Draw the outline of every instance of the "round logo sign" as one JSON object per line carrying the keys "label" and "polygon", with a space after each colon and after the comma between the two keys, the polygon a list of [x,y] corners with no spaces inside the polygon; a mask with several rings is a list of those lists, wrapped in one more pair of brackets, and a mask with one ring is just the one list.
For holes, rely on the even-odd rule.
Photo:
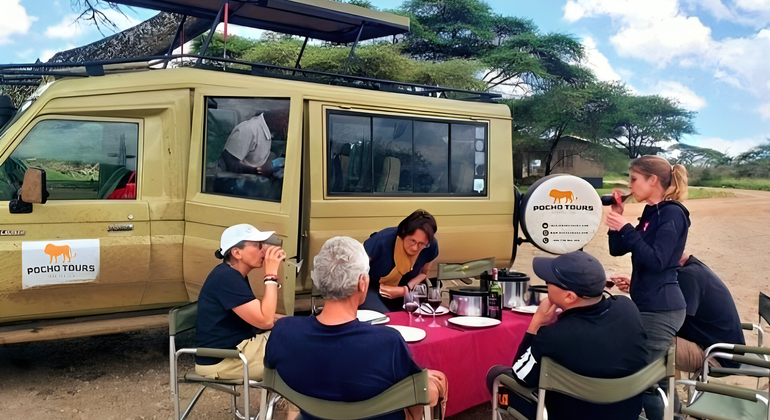
{"label": "round logo sign", "polygon": [[602,214],[601,200],[595,189],[587,181],[571,175],[555,174],[539,179],[525,194],[521,203],[521,223],[524,234],[533,244],[544,251],[556,254],[562,254],[581,249],[594,237],[601,222]]}

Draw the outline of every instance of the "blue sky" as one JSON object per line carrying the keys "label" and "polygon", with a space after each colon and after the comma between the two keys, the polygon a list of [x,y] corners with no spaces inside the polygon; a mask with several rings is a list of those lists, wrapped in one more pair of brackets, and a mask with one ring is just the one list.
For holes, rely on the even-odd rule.
{"label": "blue sky", "polygon": [[[734,155],[763,142],[770,136],[770,0],[486,0],[497,14],[530,18],[544,32],[559,32],[573,34],[582,40],[588,51],[588,64],[602,80],[621,80],[639,94],[659,94],[677,99],[686,108],[698,112],[695,122],[699,134],[685,139],[687,143],[713,148]],[[71,9],[70,0],[0,0],[0,62],[33,62],[38,58],[44,61],[56,52],[89,43],[102,37],[94,27],[84,23],[74,23],[76,12]],[[127,18],[113,11],[106,12],[121,28],[127,28],[151,16],[155,12],[139,9],[125,9]],[[400,1],[371,0],[377,8],[393,8],[401,5]],[[248,36],[252,31],[232,31]]]}

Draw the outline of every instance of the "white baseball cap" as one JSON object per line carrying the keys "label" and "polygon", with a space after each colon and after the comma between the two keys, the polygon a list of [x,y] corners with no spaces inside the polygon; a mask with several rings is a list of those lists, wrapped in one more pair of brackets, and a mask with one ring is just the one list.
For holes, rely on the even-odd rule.
{"label": "white baseball cap", "polygon": [[272,231],[262,232],[253,226],[248,224],[239,224],[227,228],[223,233],[220,242],[220,252],[223,256],[235,245],[242,241],[248,241],[263,242],[273,235],[276,232]]}

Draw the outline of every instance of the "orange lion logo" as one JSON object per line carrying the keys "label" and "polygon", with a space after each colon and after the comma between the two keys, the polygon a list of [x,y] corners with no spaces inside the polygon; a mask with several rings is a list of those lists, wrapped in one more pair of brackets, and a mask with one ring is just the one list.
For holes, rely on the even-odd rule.
{"label": "orange lion logo", "polygon": [[76,257],[76,253],[72,253],[70,246],[68,245],[57,246],[52,244],[47,244],[43,252],[50,257],[49,264],[53,262],[58,263],[58,256],[62,256],[63,260],[62,263],[66,261],[71,262],[71,258]]}
{"label": "orange lion logo", "polygon": [[572,191],[562,191],[554,189],[549,192],[550,197],[554,198],[553,203],[561,203],[561,200],[564,199],[566,203],[571,203],[578,197],[575,197]]}

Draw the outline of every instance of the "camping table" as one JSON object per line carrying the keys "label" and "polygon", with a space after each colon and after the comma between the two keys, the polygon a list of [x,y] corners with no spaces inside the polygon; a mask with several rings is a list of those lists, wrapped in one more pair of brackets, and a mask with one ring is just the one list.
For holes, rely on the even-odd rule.
{"label": "camping table", "polygon": [[[445,326],[451,315],[436,316],[436,321],[443,327],[437,328],[429,328],[432,316],[423,316],[426,322],[418,323],[412,322],[412,326],[426,330],[426,338],[418,342],[409,344],[414,360],[420,367],[442,371],[448,377],[449,389],[446,416],[453,415],[477,405],[492,400],[486,386],[486,374],[490,367],[497,364],[511,365],[519,345],[530,322],[532,315],[515,313],[509,310],[504,310],[502,323],[494,327],[473,329],[469,328],[459,331]],[[408,314],[404,311],[388,313],[391,325],[409,325]]]}

